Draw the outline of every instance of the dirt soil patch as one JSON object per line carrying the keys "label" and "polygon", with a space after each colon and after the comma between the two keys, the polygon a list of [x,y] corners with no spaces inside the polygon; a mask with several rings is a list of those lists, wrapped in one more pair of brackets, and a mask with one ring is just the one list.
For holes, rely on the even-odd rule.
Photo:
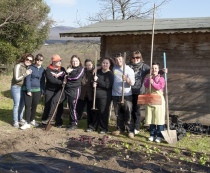
{"label": "dirt soil patch", "polygon": [[[0,172],[37,172],[41,173],[48,172],[58,172],[75,173],[80,172],[93,173],[97,172],[106,173],[118,172],[135,173],[148,173],[187,172],[210,172],[209,167],[195,163],[184,161],[179,158],[170,157],[169,153],[174,151],[174,147],[167,147],[148,142],[142,142],[135,139],[131,140],[123,137],[117,137],[110,134],[103,135],[96,132],[91,133],[87,133],[82,129],[78,129],[74,131],[67,131],[66,128],[60,128],[52,127],[49,132],[44,131],[44,126],[39,127],[26,130],[15,129],[12,127],[4,128],[6,127],[0,127]],[[182,151],[182,155],[190,157],[189,153]]]}

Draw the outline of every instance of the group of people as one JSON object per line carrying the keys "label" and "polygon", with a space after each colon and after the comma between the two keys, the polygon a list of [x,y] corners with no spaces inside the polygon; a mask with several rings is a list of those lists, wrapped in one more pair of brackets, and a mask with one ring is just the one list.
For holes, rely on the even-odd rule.
{"label": "group of people", "polygon": [[[82,116],[83,112],[86,106],[87,118],[87,127],[86,132],[99,131],[100,135],[109,132],[109,115],[111,102],[113,102],[114,111],[117,118],[117,124],[116,131],[111,132],[114,135],[118,135],[126,131],[129,138],[134,138],[135,135],[139,133],[140,127],[140,105],[137,103],[139,94],[143,94],[146,88],[152,87],[152,93],[160,95],[164,102],[163,91],[165,83],[163,78],[160,74],[158,63],[153,63],[151,77],[150,74],[150,67],[144,62],[140,51],[134,51],[128,66],[124,60],[123,54],[119,53],[114,56],[114,59],[106,58],[101,59],[100,66],[94,67],[92,59],[86,59],[83,66],[80,59],[77,55],[73,55],[70,60],[70,64],[65,68],[61,66],[62,60],[59,55],[53,55],[51,64],[45,69],[41,66],[44,58],[41,54],[36,55],[34,64],[34,59],[33,55],[29,54],[24,55],[15,65],[14,70],[11,88],[14,104],[13,113],[14,127],[19,127],[23,130],[38,125],[35,119],[36,109],[42,94],[45,98],[44,110],[42,117],[42,124],[48,124],[49,122],[57,127],[62,127],[63,123],[62,117],[63,111],[63,102],[67,100],[69,111],[69,125],[67,130],[73,130],[77,129],[79,120]],[[150,141],[162,142],[161,130],[164,130],[165,118],[165,110],[163,105],[146,105],[146,123],[150,125]],[[26,120],[23,119],[23,114],[25,104],[25,114]]]}

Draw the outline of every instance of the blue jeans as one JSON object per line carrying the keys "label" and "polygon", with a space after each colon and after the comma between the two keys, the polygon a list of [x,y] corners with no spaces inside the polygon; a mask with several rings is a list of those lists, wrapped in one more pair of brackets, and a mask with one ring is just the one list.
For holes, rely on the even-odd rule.
{"label": "blue jeans", "polygon": [[11,91],[14,104],[13,109],[13,118],[14,122],[18,122],[19,121],[23,118],[24,106],[25,102],[24,101],[24,92],[23,92],[21,87],[16,85],[12,85],[11,87]]}
{"label": "blue jeans", "polygon": [[164,131],[164,125],[160,125],[150,124],[149,131],[150,129],[150,136],[157,137],[155,136],[162,138],[163,138],[161,131]]}

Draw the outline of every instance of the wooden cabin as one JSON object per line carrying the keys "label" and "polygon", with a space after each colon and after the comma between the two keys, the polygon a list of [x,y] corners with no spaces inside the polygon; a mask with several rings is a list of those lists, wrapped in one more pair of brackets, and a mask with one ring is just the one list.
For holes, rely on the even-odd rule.
{"label": "wooden cabin", "polygon": [[[163,65],[163,52],[165,52],[167,57],[168,79],[169,103],[169,113],[177,115],[185,122],[195,122],[210,125],[210,17],[203,17],[201,18],[182,18],[160,19],[156,19],[155,24],[154,47],[153,60]],[[152,32],[152,19],[135,19],[133,20],[113,20],[100,22],[84,27],[72,30],[68,33],[60,33],[60,37],[100,37],[101,43],[101,48],[100,57],[111,57],[115,54],[121,52],[127,52],[127,58],[131,57],[133,51],[138,50],[142,53],[145,64],[150,64]]]}

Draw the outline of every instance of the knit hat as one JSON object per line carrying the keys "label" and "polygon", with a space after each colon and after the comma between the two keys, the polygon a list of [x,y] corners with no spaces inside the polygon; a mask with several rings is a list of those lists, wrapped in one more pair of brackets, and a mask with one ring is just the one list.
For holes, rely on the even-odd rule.
{"label": "knit hat", "polygon": [[62,60],[59,55],[56,54],[52,56],[52,61],[57,62]]}

